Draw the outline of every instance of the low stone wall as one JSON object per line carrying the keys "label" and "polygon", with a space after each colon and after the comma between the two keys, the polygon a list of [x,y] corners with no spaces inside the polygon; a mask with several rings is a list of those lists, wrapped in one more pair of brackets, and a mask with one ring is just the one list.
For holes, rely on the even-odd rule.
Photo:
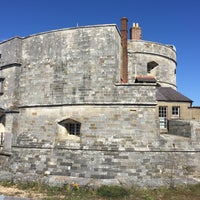
{"label": "low stone wall", "polygon": [[[200,171],[200,152],[168,151],[106,151],[74,149],[43,149],[13,148],[13,149],[13,155],[5,159],[10,163],[8,171],[8,165],[1,166],[1,171],[7,172],[11,172],[9,178],[16,181],[42,181],[52,185],[71,184],[69,183],[76,182],[81,185],[96,186],[104,184],[133,185],[143,186],[141,187],[181,184],[196,183],[199,179],[198,175]],[[0,179],[1,180],[3,176],[1,176]]]}
{"label": "low stone wall", "polygon": [[180,120],[169,120],[168,123],[169,129],[168,133],[174,135],[175,135],[186,137],[190,137],[191,139],[191,126],[190,121]]}
{"label": "low stone wall", "polygon": [[191,138],[193,142],[194,141],[199,142],[200,140],[200,123],[199,121],[191,120],[169,120],[168,125],[169,125],[168,129],[169,131],[168,133],[172,135],[175,135],[183,137]]}

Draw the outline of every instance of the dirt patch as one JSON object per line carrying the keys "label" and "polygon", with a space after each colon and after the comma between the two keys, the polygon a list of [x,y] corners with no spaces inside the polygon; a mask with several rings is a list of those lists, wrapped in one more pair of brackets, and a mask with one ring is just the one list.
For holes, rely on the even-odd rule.
{"label": "dirt patch", "polygon": [[32,192],[21,190],[15,187],[16,186],[10,187],[5,187],[0,185],[0,195],[8,196],[12,196],[24,198],[35,198],[40,199],[41,197],[41,199],[45,196],[42,194],[40,194]]}

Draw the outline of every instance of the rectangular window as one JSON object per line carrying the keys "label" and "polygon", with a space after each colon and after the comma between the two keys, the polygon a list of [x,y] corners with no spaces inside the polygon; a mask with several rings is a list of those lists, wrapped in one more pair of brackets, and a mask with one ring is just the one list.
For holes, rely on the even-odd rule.
{"label": "rectangular window", "polygon": [[68,130],[69,134],[76,135],[80,135],[80,123],[70,123],[66,124],[66,129]]}
{"label": "rectangular window", "polygon": [[159,109],[159,117],[167,117],[167,107],[160,106]]}
{"label": "rectangular window", "polygon": [[159,109],[159,114],[160,128],[162,129],[166,129],[167,127],[167,107],[165,106],[160,106]]}
{"label": "rectangular window", "polygon": [[5,78],[1,78],[0,76],[0,95],[3,95],[4,91],[4,82]]}
{"label": "rectangular window", "polygon": [[173,106],[172,109],[172,116],[179,117],[180,115],[180,107],[178,106]]}

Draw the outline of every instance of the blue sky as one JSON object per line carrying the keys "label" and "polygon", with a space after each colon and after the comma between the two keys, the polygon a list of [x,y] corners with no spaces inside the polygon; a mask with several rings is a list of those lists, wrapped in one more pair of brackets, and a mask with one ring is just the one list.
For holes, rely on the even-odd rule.
{"label": "blue sky", "polygon": [[117,24],[120,30],[120,18],[126,16],[129,20],[129,28],[133,22],[138,22],[142,28],[142,38],[145,40],[153,41],[165,44],[174,44],[177,50],[177,81],[178,91],[190,98],[194,101],[193,106],[200,106],[200,1],[198,0],[140,0],[0,0],[0,5],[1,9],[0,16],[0,41],[16,36],[27,36],[35,33],[64,28],[79,26],[101,24]]}

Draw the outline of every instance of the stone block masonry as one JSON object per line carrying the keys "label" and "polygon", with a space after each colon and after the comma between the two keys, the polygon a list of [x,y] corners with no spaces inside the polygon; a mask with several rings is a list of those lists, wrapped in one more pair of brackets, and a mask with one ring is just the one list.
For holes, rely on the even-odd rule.
{"label": "stone block masonry", "polygon": [[169,123],[169,134],[176,134],[185,137],[191,137],[189,138],[193,137],[190,135],[192,134],[191,132],[191,128],[190,121],[173,120],[170,120]]}
{"label": "stone block masonry", "polygon": [[[188,131],[184,132],[186,137],[182,137],[182,134],[173,134],[163,135],[159,133],[159,120],[156,114],[156,91],[158,86],[164,86],[176,88],[176,52],[172,46],[137,40],[124,41],[126,49],[121,46],[121,36],[116,25],[108,25],[88,26],[57,30],[33,35],[23,38],[16,38],[0,43],[0,69],[1,73],[0,82],[1,89],[0,96],[0,130],[5,136],[4,142],[0,147],[0,180],[29,181],[42,181],[53,185],[68,184],[75,182],[81,185],[97,186],[103,184],[115,184],[147,186],[158,186],[163,185],[193,183],[199,181],[200,164],[199,160],[199,123],[186,126],[191,129],[191,137],[188,137]],[[136,82],[135,79],[137,75],[146,77],[150,75],[154,77],[152,82]],[[122,81],[122,52],[126,53],[125,69]],[[181,124],[177,130],[181,130]]]}
{"label": "stone block masonry", "polygon": [[[118,148],[124,149],[130,147],[138,142],[141,143],[141,138],[146,146],[148,142],[155,139],[158,135],[152,127],[156,127],[157,125],[155,117],[155,111],[154,106],[139,106],[109,105],[83,106],[79,105],[71,107],[73,106],[33,108],[25,108],[18,116],[19,121],[21,122],[18,127],[19,134],[12,140],[17,146],[42,147],[46,145],[51,147],[58,146],[63,143],[72,147],[74,142],[77,146],[77,140],[82,149],[110,148],[111,143]],[[78,140],[71,138],[67,132],[62,132],[59,122],[64,119],[73,119],[81,123],[81,134]],[[153,118],[155,122],[151,122]]]}
{"label": "stone block masonry", "polygon": [[[110,26],[88,27],[55,32],[51,32],[47,34],[37,35],[24,39],[23,46],[22,55],[24,59],[20,80],[21,88],[21,98],[20,105],[25,106],[30,104],[34,105],[75,104],[79,104],[104,102],[106,101],[113,102],[114,83],[118,81],[119,75],[118,70],[119,64],[120,48],[118,45],[120,38],[115,26]],[[45,73],[46,79],[42,78]]]}
{"label": "stone block masonry", "polygon": [[197,171],[196,164],[193,161],[198,159],[200,155],[192,152],[177,152],[173,151],[169,152],[141,151],[126,151],[112,150],[108,151],[94,150],[86,150],[78,149],[80,150],[60,149],[26,149],[14,148],[13,155],[13,160],[18,163],[10,165],[10,169],[14,175],[14,180],[22,181],[36,181],[40,180],[48,183],[52,185],[56,185],[69,184],[73,182],[77,182],[81,185],[96,186],[104,184],[111,184],[134,185],[138,185],[142,187],[178,184],[186,184],[195,183],[194,179],[190,178],[194,175],[194,171],[198,175],[199,171]]}
{"label": "stone block masonry", "polygon": [[[185,138],[177,136],[168,136],[156,134],[151,125],[152,120],[155,116],[153,107],[129,106],[113,106],[72,106],[49,108],[27,108],[25,113],[20,113],[22,115],[29,113],[30,117],[22,124],[19,132],[25,132],[16,137],[15,146],[12,147],[12,156],[7,158],[6,163],[9,163],[9,170],[7,165],[1,166],[4,173],[10,171],[4,178],[19,181],[36,181],[40,180],[53,185],[70,184],[75,181],[81,185],[97,186],[103,184],[111,184],[138,185],[142,187],[167,185],[197,183],[199,171],[199,160],[198,143],[190,145],[192,138]],[[59,131],[57,122],[72,116],[82,123],[80,139],[70,137]],[[30,121],[36,129],[28,130]],[[41,130],[40,126],[47,127],[48,124],[49,128]],[[40,122],[46,120],[46,125]],[[59,119],[60,112],[64,113]],[[54,121],[56,123],[49,123]]]}

